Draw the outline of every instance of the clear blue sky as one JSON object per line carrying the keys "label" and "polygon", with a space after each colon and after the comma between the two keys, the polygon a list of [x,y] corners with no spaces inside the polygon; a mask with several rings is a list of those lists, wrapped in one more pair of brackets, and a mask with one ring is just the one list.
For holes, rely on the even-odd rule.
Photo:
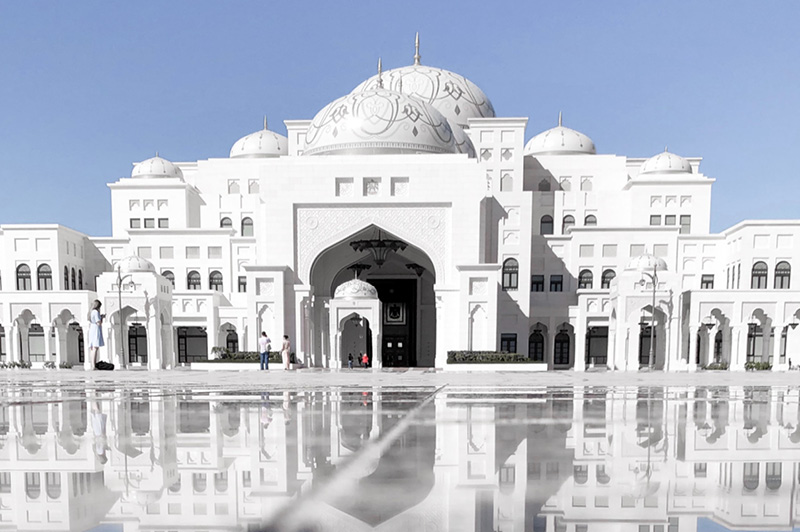
{"label": "clear blue sky", "polygon": [[378,55],[387,69],[412,62],[414,31],[421,33],[422,62],[464,74],[484,90],[501,116],[529,116],[527,137],[554,125],[559,110],[564,112],[564,124],[592,136],[600,152],[649,157],[667,146],[683,156],[703,156],[702,171],[715,179],[711,230],[721,230],[745,218],[800,218],[798,148],[800,144],[800,2],[673,1],[482,1],[246,2],[242,1],[0,2],[0,223],[57,222],[97,236],[110,232],[109,192],[105,184],[130,174],[131,164],[159,152],[170,160],[185,161],[225,156],[239,137],[260,128],[263,114],[269,115],[271,128],[284,133],[283,119],[311,118],[323,105],[346,93],[374,72]]}

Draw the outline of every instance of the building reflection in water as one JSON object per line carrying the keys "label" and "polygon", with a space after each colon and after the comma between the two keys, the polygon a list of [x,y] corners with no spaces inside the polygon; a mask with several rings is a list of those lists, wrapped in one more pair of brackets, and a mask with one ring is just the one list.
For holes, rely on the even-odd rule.
{"label": "building reflection in water", "polygon": [[541,388],[489,394],[445,389],[420,406],[433,390],[337,389],[251,395],[135,392],[126,394],[92,389],[81,395],[59,391],[4,390],[7,402],[0,407],[0,529],[51,530],[86,530],[101,524],[122,524],[125,530],[431,530],[589,532],[610,529],[634,532],[694,532],[708,520],[729,529],[776,530],[796,527],[795,493],[800,473],[800,394],[796,388],[705,387],[701,388]]}

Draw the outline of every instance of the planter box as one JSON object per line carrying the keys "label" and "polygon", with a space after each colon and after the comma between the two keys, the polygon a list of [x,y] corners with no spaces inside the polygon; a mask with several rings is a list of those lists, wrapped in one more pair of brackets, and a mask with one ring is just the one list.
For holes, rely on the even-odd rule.
{"label": "planter box", "polygon": [[544,363],[487,363],[483,364],[479,363],[452,363],[445,365],[445,371],[470,372],[547,372],[548,365]]}
{"label": "planter box", "polygon": [[[207,362],[193,362],[190,366],[190,370],[215,371],[260,371],[260,362],[249,362],[227,363],[221,362],[217,363]],[[284,371],[283,365],[279,363],[271,363],[269,367],[269,372],[278,371]],[[305,367],[303,364],[291,364],[291,369],[301,369]]]}

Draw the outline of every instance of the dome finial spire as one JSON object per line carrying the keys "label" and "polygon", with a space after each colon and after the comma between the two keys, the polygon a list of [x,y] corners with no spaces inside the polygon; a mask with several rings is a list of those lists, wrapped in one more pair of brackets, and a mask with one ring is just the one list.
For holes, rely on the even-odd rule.
{"label": "dome finial spire", "polygon": [[419,51],[420,45],[419,36],[419,32],[416,32],[415,42],[415,46],[414,65],[420,65],[420,61],[421,57]]}
{"label": "dome finial spire", "polygon": [[665,145],[664,151],[665,153],[668,152],[668,147]]}
{"label": "dome finial spire", "polygon": [[377,74],[378,78],[377,83],[378,81],[378,86],[379,88],[383,88],[382,72],[382,60],[379,56],[377,67],[378,72]]}
{"label": "dome finial spire", "polygon": [[563,112],[559,111],[558,120],[558,126],[561,127],[562,125],[562,113]]}
{"label": "dome finial spire", "polygon": [[156,150],[155,155],[157,157],[159,157],[159,153],[158,150]]}
{"label": "dome finial spire", "polygon": [[264,126],[264,130],[267,130],[268,128],[268,126],[267,115],[264,115],[263,124]]}

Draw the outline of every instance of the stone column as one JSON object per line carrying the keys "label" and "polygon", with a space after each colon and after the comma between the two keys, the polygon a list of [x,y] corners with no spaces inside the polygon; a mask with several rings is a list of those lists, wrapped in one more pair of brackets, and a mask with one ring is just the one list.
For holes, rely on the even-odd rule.
{"label": "stone column", "polygon": [[575,328],[574,329],[574,363],[573,367],[574,371],[581,372],[585,371],[586,367],[586,332],[587,330],[585,317],[579,317]]}
{"label": "stone column", "polygon": [[773,369],[784,370],[789,368],[786,361],[781,362],[780,358],[781,350],[781,338],[785,326],[776,324],[774,328],[774,336],[772,342],[772,363]]}
{"label": "stone column", "polygon": [[747,323],[738,325],[733,328],[733,335],[735,344],[732,344],[732,352],[730,368],[732,370],[743,370],[746,359],[747,343],[749,326]]}
{"label": "stone column", "polygon": [[628,326],[627,349],[627,370],[638,371],[640,364],[640,355],[639,351],[640,343],[640,329],[638,325]]}
{"label": "stone column", "polygon": [[21,360],[20,345],[21,334],[20,329],[17,323],[13,323],[10,329],[7,333],[7,344],[10,348],[7,351],[10,362],[18,362]]}
{"label": "stone column", "polygon": [[29,339],[28,332],[29,334],[29,329],[28,325],[24,325],[19,328],[19,333],[20,343],[18,353],[18,361],[30,361],[29,343]]}
{"label": "stone column", "polygon": [[616,369],[617,365],[617,352],[615,348],[616,344],[616,326],[614,327],[609,326],[607,344],[607,367],[612,370]]}
{"label": "stone column", "polygon": [[689,342],[688,365],[689,371],[696,371],[698,367],[696,360],[696,356],[698,339],[698,326],[690,326],[688,329],[689,338]]}
{"label": "stone column", "polygon": [[68,337],[68,327],[64,326],[56,326],[55,349],[55,361],[56,367],[60,367],[60,366],[64,360],[64,353],[65,341]]}
{"label": "stone column", "polygon": [[163,368],[163,355],[161,347],[161,330],[157,314],[150,317],[147,321],[148,360],[147,365],[148,370],[155,370]]}
{"label": "stone column", "polygon": [[50,361],[53,353],[55,352],[54,339],[51,337],[54,333],[54,329],[58,327],[51,325],[44,328],[45,340],[45,362]]}
{"label": "stone column", "polygon": [[[93,370],[94,368],[91,362],[90,334],[91,326],[91,321],[84,321],[81,325],[85,332],[84,353],[84,370]],[[96,361],[100,361],[101,359],[99,352]]]}

